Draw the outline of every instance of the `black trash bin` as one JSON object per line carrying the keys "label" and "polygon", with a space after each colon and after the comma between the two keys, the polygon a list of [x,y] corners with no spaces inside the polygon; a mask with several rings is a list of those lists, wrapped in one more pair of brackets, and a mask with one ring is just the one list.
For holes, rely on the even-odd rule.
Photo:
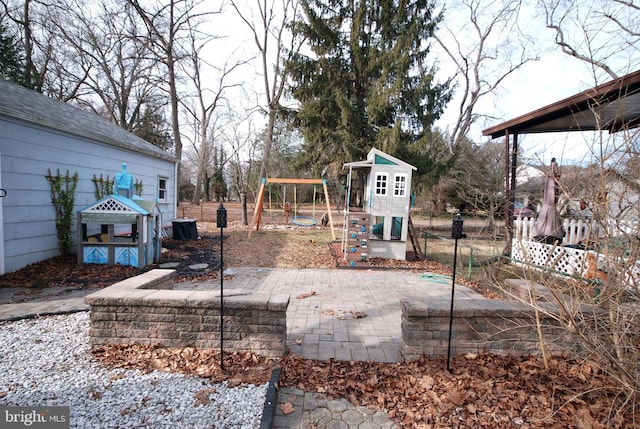
{"label": "black trash bin", "polygon": [[173,238],[177,240],[188,241],[186,240],[198,239],[197,224],[197,219],[175,219],[172,221],[173,231]]}

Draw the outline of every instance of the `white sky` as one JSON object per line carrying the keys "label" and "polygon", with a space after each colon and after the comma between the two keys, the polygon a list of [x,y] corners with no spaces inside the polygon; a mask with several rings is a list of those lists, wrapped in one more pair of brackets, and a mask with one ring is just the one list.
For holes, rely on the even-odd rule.
{"label": "white sky", "polygon": [[[528,10],[521,15],[523,20],[531,20],[528,31],[536,31],[536,47],[541,50],[548,49],[547,53],[541,55],[540,60],[526,64],[522,69],[507,78],[493,99],[485,98],[477,107],[478,112],[489,115],[493,118],[476,124],[469,135],[473,141],[482,142],[488,139],[481,134],[482,130],[570,96],[593,86],[593,77],[585,63],[570,57],[552,46],[553,33],[544,28],[544,22],[533,20],[532,10]],[[549,163],[552,156],[556,157],[561,164],[584,162],[589,150],[588,140],[592,137],[573,133],[561,134],[553,134],[521,136],[520,143],[526,155],[533,162]],[[228,36],[211,44],[211,60],[219,64],[231,57],[246,58],[257,52],[254,41],[246,28],[246,24],[239,19],[232,8],[228,7],[224,14],[214,17],[212,28],[216,34]],[[256,104],[254,96],[248,95],[254,91],[263,91],[260,65],[246,65],[241,78],[244,92],[237,93],[236,102],[245,106]],[[445,129],[453,124],[457,118],[458,106],[454,99],[449,104],[443,116],[436,124],[439,128]],[[264,105],[264,97],[259,96],[258,101]],[[247,4],[253,4],[254,0],[246,0]],[[256,121],[260,122],[262,118],[256,117]]]}

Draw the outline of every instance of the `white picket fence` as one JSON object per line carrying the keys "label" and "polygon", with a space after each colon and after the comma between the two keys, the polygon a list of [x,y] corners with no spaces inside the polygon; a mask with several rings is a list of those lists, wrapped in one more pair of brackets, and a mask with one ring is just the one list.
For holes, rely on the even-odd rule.
{"label": "white picket fence", "polygon": [[[577,245],[585,241],[590,241],[605,237],[613,237],[625,234],[638,235],[638,222],[618,221],[612,221],[608,222],[604,225],[591,220],[573,219],[563,219],[563,226],[565,235],[562,241],[561,245],[566,246]],[[532,232],[536,219],[534,218],[521,218],[519,217],[514,220],[514,235],[518,240],[527,241],[533,241]]]}
{"label": "white picket fence", "polygon": [[[631,223],[621,222],[606,224],[606,230],[603,226],[590,221],[567,219],[563,222],[565,233],[562,243],[554,245],[546,244],[534,241],[531,235],[535,219],[516,218],[514,222],[514,240],[512,240],[512,248],[511,257],[514,261],[523,263],[533,268],[574,277],[583,277],[589,267],[585,257],[589,251],[597,256],[599,268],[607,269],[606,256],[591,250],[584,250],[573,247],[582,242],[594,240],[605,237],[613,237],[628,234],[638,235],[637,222]],[[640,260],[631,266],[625,275],[629,288],[637,292],[640,284]]]}

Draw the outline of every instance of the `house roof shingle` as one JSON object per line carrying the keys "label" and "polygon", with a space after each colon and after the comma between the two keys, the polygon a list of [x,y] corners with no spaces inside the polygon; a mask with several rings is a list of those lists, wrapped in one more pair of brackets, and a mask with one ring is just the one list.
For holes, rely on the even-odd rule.
{"label": "house roof shingle", "polygon": [[4,116],[25,121],[75,135],[99,141],[107,144],[175,162],[177,162],[176,158],[172,155],[120,127],[93,113],[51,98],[39,93],[0,79],[0,116]]}

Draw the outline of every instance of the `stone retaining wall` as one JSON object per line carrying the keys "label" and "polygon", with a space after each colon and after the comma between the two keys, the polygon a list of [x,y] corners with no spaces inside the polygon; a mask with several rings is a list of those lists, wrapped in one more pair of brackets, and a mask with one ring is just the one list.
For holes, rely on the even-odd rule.
{"label": "stone retaining wall", "polygon": [[[451,355],[460,355],[484,351],[500,354],[525,355],[538,354],[540,350],[534,310],[530,307],[520,303],[495,300],[462,299],[454,302],[454,314],[452,328]],[[402,300],[402,333],[401,352],[406,360],[416,360],[423,355],[434,357],[447,354],[449,333],[450,299],[433,299],[431,300]],[[580,346],[575,337],[556,321],[541,314],[541,322],[546,351],[551,354],[574,352],[580,350]]]}
{"label": "stone retaining wall", "polygon": [[[92,345],[132,343],[159,344],[168,347],[194,347],[202,349],[220,349],[220,296],[214,291],[171,290],[173,270],[152,270],[143,274],[125,280],[86,297],[85,301],[91,308],[89,336]],[[226,351],[250,350],[265,357],[281,357],[286,351],[286,314],[289,296],[271,296],[262,293],[242,296],[225,296],[224,307],[223,343]]]}

